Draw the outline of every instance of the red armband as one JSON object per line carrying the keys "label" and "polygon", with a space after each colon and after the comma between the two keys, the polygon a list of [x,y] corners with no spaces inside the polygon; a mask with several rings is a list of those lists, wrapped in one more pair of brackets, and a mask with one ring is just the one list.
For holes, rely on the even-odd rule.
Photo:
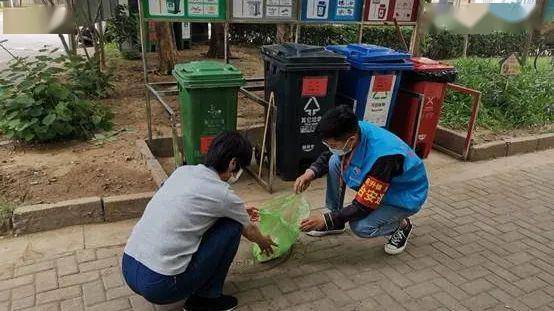
{"label": "red armband", "polygon": [[388,190],[389,184],[381,181],[375,178],[370,176],[361,186],[358,191],[356,195],[355,200],[360,204],[372,210],[376,208],[380,205],[383,198],[387,190]]}

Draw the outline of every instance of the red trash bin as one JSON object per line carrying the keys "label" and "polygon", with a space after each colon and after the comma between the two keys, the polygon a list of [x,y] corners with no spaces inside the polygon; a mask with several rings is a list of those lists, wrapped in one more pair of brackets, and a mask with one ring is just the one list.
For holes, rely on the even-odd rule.
{"label": "red trash bin", "polygon": [[[431,151],[445,96],[447,84],[455,81],[457,73],[453,66],[423,57],[415,57],[411,59],[414,65],[413,71],[406,73],[403,79],[401,88],[414,93],[418,93],[423,95],[424,99],[419,126],[415,126],[418,115],[418,100],[412,96],[407,95],[406,93],[400,92],[393,113],[390,130],[406,142],[411,145],[415,138],[415,152],[422,158],[426,158]],[[418,129],[416,134],[414,129]]]}

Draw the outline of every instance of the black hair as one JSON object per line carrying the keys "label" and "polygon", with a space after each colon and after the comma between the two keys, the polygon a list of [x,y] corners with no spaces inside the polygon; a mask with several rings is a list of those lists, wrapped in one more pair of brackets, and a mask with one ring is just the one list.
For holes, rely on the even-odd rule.
{"label": "black hair", "polygon": [[317,127],[317,131],[322,139],[328,139],[330,138],[338,140],[345,140],[350,136],[359,132],[358,120],[351,108],[345,105],[341,105],[331,110],[324,114]]}
{"label": "black hair", "polygon": [[242,168],[249,166],[252,158],[252,146],[250,142],[239,133],[235,131],[225,131],[216,136],[210,145],[206,158],[205,165],[214,169],[219,173],[222,173],[226,171],[230,162],[235,157],[237,161],[237,166],[235,172]]}

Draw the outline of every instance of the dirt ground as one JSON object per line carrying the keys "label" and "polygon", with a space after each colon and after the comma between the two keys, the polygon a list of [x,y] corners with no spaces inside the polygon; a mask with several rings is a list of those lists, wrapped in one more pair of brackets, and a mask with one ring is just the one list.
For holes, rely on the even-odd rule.
{"label": "dirt ground", "polygon": [[[0,136],[0,197],[14,205],[56,202],[69,199],[90,196],[103,196],[152,191],[155,187],[150,174],[135,147],[136,140],[146,138],[147,134],[145,116],[144,90],[141,86],[143,77],[141,61],[115,60],[116,86],[114,94],[103,102],[112,108],[115,114],[114,131],[104,134],[107,138],[88,141],[75,141],[36,145],[26,145],[10,142]],[[246,76],[263,76],[263,66],[257,49],[235,47],[233,51],[232,63],[242,70]],[[238,121],[239,127],[249,126],[263,121],[263,109],[254,102],[240,98],[238,110]],[[162,136],[170,134],[169,125],[159,105],[153,100],[152,104],[154,136]],[[205,59],[206,46],[195,46],[190,50],[178,52],[178,62]],[[155,73],[156,61],[156,53],[149,56],[149,80],[154,81],[170,81],[174,79],[170,76],[160,76]],[[177,97],[167,97],[177,112]]]}
{"label": "dirt ground", "polygon": [[[114,131],[106,134],[107,139],[99,139],[86,142],[76,141],[62,143],[35,145],[24,145],[8,142],[0,138],[0,198],[16,205],[36,203],[46,203],[88,196],[102,196],[142,192],[154,190],[155,186],[145,164],[136,150],[135,143],[137,139],[145,139],[147,135],[143,81],[142,62],[138,60],[132,61],[118,59],[113,61],[116,75],[116,90],[114,95],[103,101],[115,111],[115,124]],[[240,47],[232,47],[233,58],[230,62],[236,66],[248,77],[263,77],[263,65],[258,48]],[[239,95],[238,114],[238,127],[243,128],[263,123],[263,107]],[[498,133],[477,129],[475,138],[476,142],[482,142],[534,133],[553,132],[553,125],[547,128],[520,130]],[[152,101],[153,127],[154,137],[170,136],[170,127],[163,110],[156,101]],[[178,52],[178,62],[184,62],[205,59],[206,45],[196,45],[190,50]],[[148,58],[149,68],[149,78],[151,82],[172,81],[173,77],[156,75],[156,54],[150,54]],[[164,97],[178,114],[179,109],[176,96]],[[171,169],[171,160],[162,161],[167,169]]]}

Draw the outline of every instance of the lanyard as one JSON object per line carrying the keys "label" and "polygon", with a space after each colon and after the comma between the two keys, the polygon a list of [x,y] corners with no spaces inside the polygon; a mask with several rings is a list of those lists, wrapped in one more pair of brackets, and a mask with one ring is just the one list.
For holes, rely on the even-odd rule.
{"label": "lanyard", "polygon": [[343,188],[345,183],[344,177],[344,173],[350,164],[353,156],[357,149],[357,145],[356,148],[353,150],[348,154],[344,156],[343,157],[341,161],[340,176],[340,184],[341,188]]}

